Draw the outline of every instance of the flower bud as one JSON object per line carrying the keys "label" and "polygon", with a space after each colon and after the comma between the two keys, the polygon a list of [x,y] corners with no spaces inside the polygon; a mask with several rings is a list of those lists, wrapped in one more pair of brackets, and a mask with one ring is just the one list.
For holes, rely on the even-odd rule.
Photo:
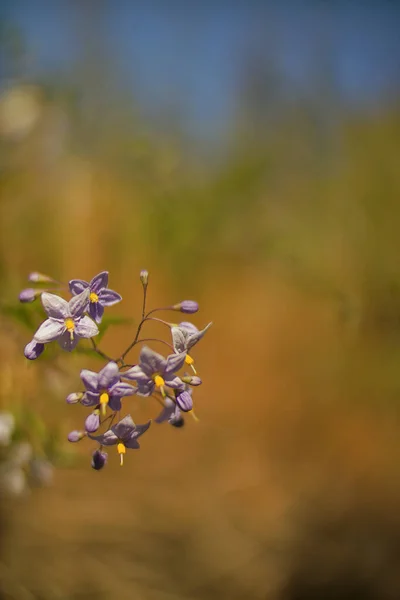
{"label": "flower bud", "polygon": [[68,441],[69,441],[73,443],[77,442],[84,438],[87,432],[74,430],[68,434]]}
{"label": "flower bud", "polygon": [[143,287],[147,287],[148,283],[149,274],[147,270],[142,270],[140,273],[140,280],[143,286]]}
{"label": "flower bud", "polygon": [[192,386],[198,386],[202,384],[202,380],[197,376],[182,376],[181,379],[183,382],[188,384]]}
{"label": "flower bud", "polygon": [[30,360],[34,360],[38,358],[42,353],[44,350],[44,344],[36,342],[35,340],[30,341],[25,347],[24,352],[25,357]]}
{"label": "flower bud", "polygon": [[84,394],[85,393],[80,392],[78,393],[71,393],[67,396],[66,401],[67,403],[72,404],[77,403],[83,398]]}
{"label": "flower bud", "polygon": [[31,272],[28,277],[28,281],[35,283],[43,283],[54,282],[54,279],[44,274],[37,272]]}
{"label": "flower bud", "polygon": [[193,407],[193,403],[191,395],[187,390],[179,392],[176,396],[176,403],[180,409],[184,412],[189,412]]}
{"label": "flower bud", "polygon": [[31,303],[35,301],[38,296],[43,292],[39,290],[35,290],[32,288],[27,288],[23,290],[22,290],[19,295],[19,301],[22,303]]}
{"label": "flower bud", "polygon": [[171,309],[176,310],[184,313],[191,314],[195,313],[199,310],[199,306],[197,302],[190,300],[185,300],[175,305]]}
{"label": "flower bud", "polygon": [[107,462],[108,454],[105,452],[101,451],[97,449],[93,452],[92,457],[91,465],[93,469],[97,470],[101,470],[106,464]]}
{"label": "flower bud", "polygon": [[85,430],[89,433],[94,433],[99,428],[100,424],[100,420],[99,411],[95,410],[92,414],[87,417],[85,421]]}
{"label": "flower bud", "polygon": [[174,427],[179,428],[183,427],[185,423],[184,419],[182,415],[177,416],[173,415],[168,421],[170,425],[171,425]]}

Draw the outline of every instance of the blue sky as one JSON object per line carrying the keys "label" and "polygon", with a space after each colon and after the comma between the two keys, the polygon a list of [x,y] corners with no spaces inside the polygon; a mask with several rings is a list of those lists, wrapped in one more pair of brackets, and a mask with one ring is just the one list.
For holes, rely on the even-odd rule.
{"label": "blue sky", "polygon": [[[336,86],[344,100],[352,104],[373,104],[386,94],[396,92],[400,89],[400,2],[392,1],[285,1],[213,2],[135,1],[121,0],[92,2],[95,8],[93,20],[84,21],[80,9],[86,2],[59,0],[3,0],[0,13],[20,28],[32,55],[32,73],[68,70],[81,59],[82,41],[91,30],[100,31],[103,40],[102,51],[115,65],[142,105],[155,114],[167,106],[181,113],[187,126],[195,130],[222,128],[236,107],[246,54],[254,51],[270,60],[294,93],[306,93],[317,70],[322,68],[321,57],[325,57],[334,73]],[[82,28],[78,37],[76,24]]]}

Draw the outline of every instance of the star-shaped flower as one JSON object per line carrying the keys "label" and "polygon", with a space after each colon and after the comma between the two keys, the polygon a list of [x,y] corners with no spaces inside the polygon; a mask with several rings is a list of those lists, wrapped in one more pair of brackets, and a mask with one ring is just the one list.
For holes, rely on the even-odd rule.
{"label": "star-shaped flower", "polygon": [[89,283],[83,280],[75,279],[70,281],[69,286],[71,294],[76,295],[87,289],[89,290],[89,314],[97,323],[101,322],[105,307],[111,306],[121,301],[122,297],[116,292],[107,288],[108,282],[108,272],[104,271],[95,276]]}
{"label": "star-shaped flower", "polygon": [[106,406],[108,405],[112,411],[119,411],[121,408],[121,398],[127,396],[133,395],[137,392],[137,388],[120,381],[120,374],[118,366],[115,362],[111,361],[98,373],[86,369],[82,370],[80,375],[85,387],[87,391],[81,400],[81,404],[88,406],[101,405],[103,414],[105,413]]}
{"label": "star-shaped flower", "polygon": [[184,424],[184,420],[180,410],[176,403],[170,398],[166,397],[164,401],[164,407],[158,416],[153,420],[157,423],[160,424],[166,421],[175,427],[182,427]]}
{"label": "star-shaped flower", "polygon": [[188,353],[192,347],[196,345],[205,334],[212,324],[211,322],[202,330],[199,331],[196,326],[189,322],[182,322],[177,326],[173,326],[171,329],[173,345],[175,352],[179,354],[182,353],[187,353],[185,359],[185,363],[191,367],[194,373],[197,373],[193,365],[194,360]]}
{"label": "star-shaped flower", "polygon": [[87,308],[89,300],[89,290],[84,290],[82,293],[74,297],[68,302],[59,296],[45,292],[42,295],[42,304],[49,318],[40,326],[33,337],[33,341],[39,344],[45,344],[57,340],[64,350],[71,351],[76,345],[80,338],[91,338],[99,333],[98,327],[93,320],[84,314]]}
{"label": "star-shaped flower", "polygon": [[136,381],[138,386],[138,393],[143,396],[150,396],[156,387],[164,396],[164,385],[173,388],[182,388],[182,380],[174,374],[184,365],[186,353],[169,355],[166,359],[161,355],[144,345],[140,353],[139,363],[127,371],[121,374],[122,377],[131,380]]}
{"label": "star-shaped flower", "polygon": [[121,467],[123,464],[123,456],[126,452],[126,448],[133,449],[139,449],[140,447],[137,438],[147,431],[150,426],[151,421],[141,425],[136,425],[129,414],[103,434],[97,436],[89,435],[90,438],[98,442],[103,446],[117,445],[117,450],[120,455]]}

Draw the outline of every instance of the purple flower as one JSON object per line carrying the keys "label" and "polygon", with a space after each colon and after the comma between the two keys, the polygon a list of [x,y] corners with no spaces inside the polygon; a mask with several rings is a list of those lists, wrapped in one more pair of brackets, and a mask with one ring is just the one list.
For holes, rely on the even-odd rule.
{"label": "purple flower", "polygon": [[111,361],[98,373],[86,369],[82,370],[80,375],[86,389],[87,390],[81,402],[85,406],[101,405],[104,414],[108,404],[110,409],[118,412],[121,408],[121,398],[127,396],[133,395],[137,392],[136,388],[126,383],[121,382],[119,369],[116,363]]}
{"label": "purple flower", "polygon": [[32,289],[34,288],[27,288],[23,290],[22,290],[19,295],[19,301],[22,303],[30,303],[34,302],[37,298],[42,292],[43,291]]}
{"label": "purple flower", "polygon": [[30,360],[34,360],[38,358],[42,353],[44,350],[44,344],[36,342],[35,340],[30,341],[25,347],[24,352],[25,357]]}
{"label": "purple flower", "polygon": [[68,434],[68,441],[75,443],[81,440],[86,436],[86,432],[82,431],[74,430]]}
{"label": "purple flower", "polygon": [[164,395],[164,385],[173,388],[178,388],[182,387],[182,380],[174,374],[184,365],[186,354],[171,354],[166,359],[161,355],[155,352],[145,345],[140,352],[139,363],[127,371],[121,374],[122,377],[131,380],[136,381],[138,386],[138,393],[143,396],[150,396],[156,387]]}
{"label": "purple flower", "polygon": [[[199,331],[196,326],[188,322],[182,322],[177,326],[173,326],[171,329],[173,345],[175,352],[179,354],[184,352],[188,353],[194,345],[195,346],[200,341],[212,324],[211,322],[202,330]],[[194,361],[192,357],[188,354],[186,354],[185,363],[191,367],[196,374],[195,369],[193,365]]]}
{"label": "purple flower", "polygon": [[166,421],[170,424],[176,427],[182,427],[184,424],[184,420],[180,410],[176,403],[167,396],[164,401],[164,407],[158,416],[153,420],[160,424]]}
{"label": "purple flower", "polygon": [[136,425],[129,414],[103,434],[97,436],[89,435],[90,438],[98,442],[103,446],[117,445],[117,450],[120,455],[121,467],[123,464],[123,456],[126,452],[126,448],[133,449],[139,449],[140,447],[137,438],[147,431],[150,426],[151,421],[141,425]]}
{"label": "purple flower", "polygon": [[97,323],[101,322],[104,311],[104,307],[113,305],[121,301],[122,297],[114,291],[107,288],[108,282],[108,272],[104,271],[97,275],[89,282],[77,279],[71,280],[69,283],[70,292],[75,296],[83,292],[83,290],[89,290],[89,314]]}
{"label": "purple flower", "polygon": [[89,291],[85,290],[80,294],[74,297],[68,302],[62,298],[56,295],[44,292],[42,295],[42,304],[49,318],[39,327],[34,336],[34,341],[43,344],[58,340],[60,345],[64,350],[69,351],[73,350],[80,338],[90,338],[99,333],[97,325],[88,316],[84,315],[86,309],[89,301]]}
{"label": "purple flower", "polygon": [[92,457],[91,465],[93,469],[97,470],[101,470],[106,464],[107,462],[108,454],[105,452],[101,451],[98,449],[93,452]]}

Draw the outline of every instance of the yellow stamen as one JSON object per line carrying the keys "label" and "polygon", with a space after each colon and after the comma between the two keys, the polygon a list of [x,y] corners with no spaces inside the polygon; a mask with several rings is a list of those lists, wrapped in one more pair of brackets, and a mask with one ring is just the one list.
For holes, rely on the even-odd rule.
{"label": "yellow stamen", "polygon": [[109,395],[105,392],[101,394],[100,399],[101,411],[104,416],[106,413],[106,408],[109,401]]}
{"label": "yellow stamen", "polygon": [[95,303],[97,303],[99,299],[97,294],[93,292],[91,292],[89,297],[90,301],[90,302]]}
{"label": "yellow stamen", "polygon": [[123,443],[119,443],[117,447],[117,450],[120,455],[120,465],[123,466],[123,457],[126,452],[126,448],[124,444]]}
{"label": "yellow stamen", "polygon": [[70,333],[70,337],[72,341],[74,337],[74,335],[75,324],[72,318],[67,318],[65,321],[66,330]]}
{"label": "yellow stamen", "polygon": [[190,355],[186,355],[185,359],[185,363],[188,365],[192,365],[194,361],[194,360]]}
{"label": "yellow stamen", "polygon": [[161,388],[165,385],[165,381],[164,380],[160,375],[156,375],[154,378],[155,385],[160,388]]}
{"label": "yellow stamen", "polygon": [[193,411],[194,410],[189,410],[191,411],[186,411],[191,414],[193,418],[196,422],[199,422],[199,419],[198,418]]}

